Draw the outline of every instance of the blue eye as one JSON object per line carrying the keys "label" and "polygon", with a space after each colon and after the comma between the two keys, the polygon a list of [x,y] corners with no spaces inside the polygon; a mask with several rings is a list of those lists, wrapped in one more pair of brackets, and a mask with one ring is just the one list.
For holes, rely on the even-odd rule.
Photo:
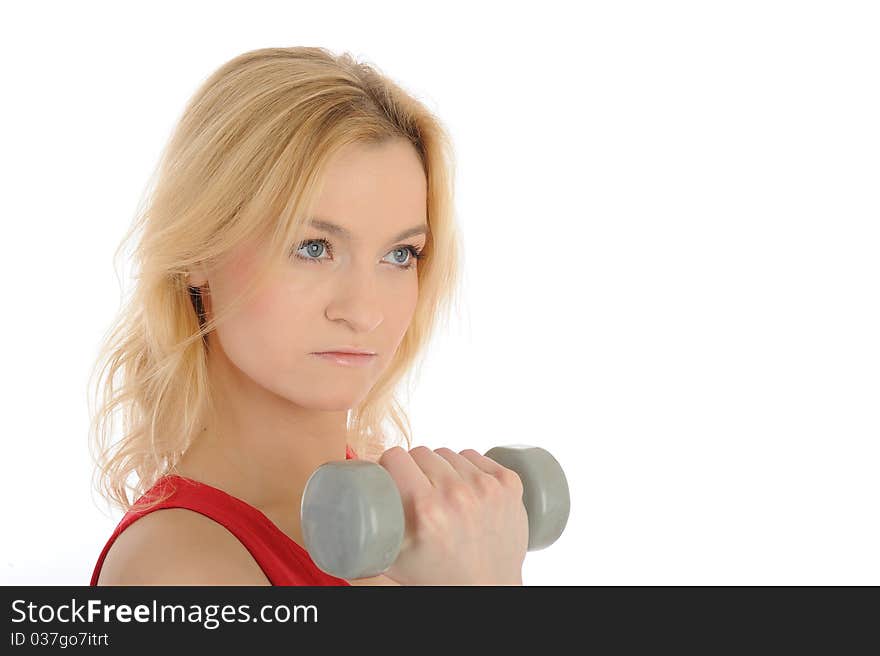
{"label": "blue eye", "polygon": [[[311,239],[301,242],[296,252],[296,258],[317,263],[326,258],[319,257],[325,250],[332,256],[333,251],[330,243],[325,239],[321,238],[319,239]],[[398,261],[396,254],[394,256],[396,268],[407,270],[413,268],[418,260],[423,257],[422,252],[413,245],[404,245],[391,250],[390,254],[404,253],[408,252],[410,256],[403,262]],[[299,252],[305,250],[307,255],[300,255]]]}
{"label": "blue eye", "polygon": [[298,250],[306,249],[310,257],[307,257],[303,259],[314,259],[318,257],[324,249],[329,251],[329,244],[324,243],[323,240],[311,240],[311,241],[303,243]]}
{"label": "blue eye", "polygon": [[[411,247],[403,247],[392,250],[391,254],[395,256],[395,263],[402,266],[404,268],[409,268],[412,266],[412,262],[416,257],[416,255]],[[396,261],[396,253],[401,253],[404,257],[408,256],[404,262],[400,262]]]}

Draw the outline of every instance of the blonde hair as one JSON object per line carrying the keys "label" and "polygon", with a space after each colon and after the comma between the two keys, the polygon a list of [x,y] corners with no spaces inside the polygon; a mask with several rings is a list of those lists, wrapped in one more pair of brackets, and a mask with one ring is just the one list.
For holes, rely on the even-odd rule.
{"label": "blonde hair", "polygon": [[[137,270],[135,286],[104,338],[89,384],[97,374],[89,444],[94,465],[93,486],[107,500],[125,510],[173,468],[197,435],[201,421],[214,407],[207,370],[207,334],[253,292],[275,264],[288,258],[291,244],[301,239],[306,214],[321,188],[322,172],[337,150],[350,143],[379,144],[402,137],[417,150],[426,175],[429,234],[417,269],[419,292],[414,315],[395,356],[364,400],[347,414],[348,443],[358,457],[374,460],[387,448],[383,423],[389,419],[410,446],[410,423],[395,393],[401,380],[414,367],[442,317],[448,320],[459,278],[461,245],[453,210],[454,163],[450,138],[440,122],[425,106],[371,66],[318,47],[260,48],[237,56],[217,69],[192,96],[153,173],[154,184],[114,257],[133,235],[140,235],[133,257]],[[229,312],[205,322],[197,289],[186,284],[191,268],[219,264],[239,242],[258,237],[265,257],[245,293],[230,306]],[[112,446],[109,440],[116,412],[122,413],[122,436]],[[128,480],[133,473],[138,481],[132,486]]]}

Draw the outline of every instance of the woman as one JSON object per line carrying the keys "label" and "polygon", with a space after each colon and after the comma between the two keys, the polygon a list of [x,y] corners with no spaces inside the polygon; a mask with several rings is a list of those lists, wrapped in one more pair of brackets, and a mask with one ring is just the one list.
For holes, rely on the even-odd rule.
{"label": "woman", "polygon": [[[151,197],[133,229],[141,232],[134,258],[139,268],[136,288],[102,352],[103,401],[92,422],[100,492],[127,512],[104,547],[93,572],[92,585],[194,584],[323,585],[459,582],[517,583],[528,536],[518,477],[475,451],[386,448],[382,423],[389,418],[409,444],[408,422],[394,391],[429,341],[439,316],[449,310],[459,275],[459,236],[454,223],[450,140],[436,118],[421,104],[369,66],[317,47],[264,48],[237,56],[214,73],[193,96],[162,157]],[[348,457],[366,458],[386,466],[400,487],[409,526],[425,526],[419,544],[383,575],[357,581],[342,580],[318,570],[303,547],[299,510],[306,479],[323,463]],[[123,437],[111,447],[107,439],[113,411],[123,411]],[[437,516],[441,508],[445,530],[430,539],[424,512]],[[456,539],[478,547],[450,558]],[[434,493],[438,504],[413,503]],[[440,495],[444,487],[468,494]],[[484,531],[474,537],[476,519]]]}

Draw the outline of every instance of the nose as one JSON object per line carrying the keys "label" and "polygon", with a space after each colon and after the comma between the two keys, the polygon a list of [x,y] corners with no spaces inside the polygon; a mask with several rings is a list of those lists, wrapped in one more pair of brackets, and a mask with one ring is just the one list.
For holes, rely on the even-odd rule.
{"label": "nose", "polygon": [[383,318],[381,307],[381,291],[376,283],[375,276],[352,267],[351,273],[340,275],[338,285],[331,300],[328,304],[324,314],[331,321],[342,321],[350,325],[356,332],[370,332],[379,326]]}

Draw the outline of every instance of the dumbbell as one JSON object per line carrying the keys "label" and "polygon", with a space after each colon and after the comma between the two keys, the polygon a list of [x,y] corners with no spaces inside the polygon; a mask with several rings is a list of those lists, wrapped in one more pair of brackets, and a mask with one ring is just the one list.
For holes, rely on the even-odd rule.
{"label": "dumbbell", "polygon": [[[387,570],[397,558],[405,536],[405,517],[399,491],[389,472],[379,464],[370,461],[351,459],[325,463],[315,470],[306,483],[301,501],[301,527],[305,547],[315,564],[324,572],[343,579],[357,579],[375,576]],[[562,468],[549,452],[541,448],[524,445],[495,446],[483,455],[518,474],[523,484],[522,499],[528,515],[529,538],[528,550],[533,551],[545,548],[557,540],[567,524],[570,507],[569,487]]]}

